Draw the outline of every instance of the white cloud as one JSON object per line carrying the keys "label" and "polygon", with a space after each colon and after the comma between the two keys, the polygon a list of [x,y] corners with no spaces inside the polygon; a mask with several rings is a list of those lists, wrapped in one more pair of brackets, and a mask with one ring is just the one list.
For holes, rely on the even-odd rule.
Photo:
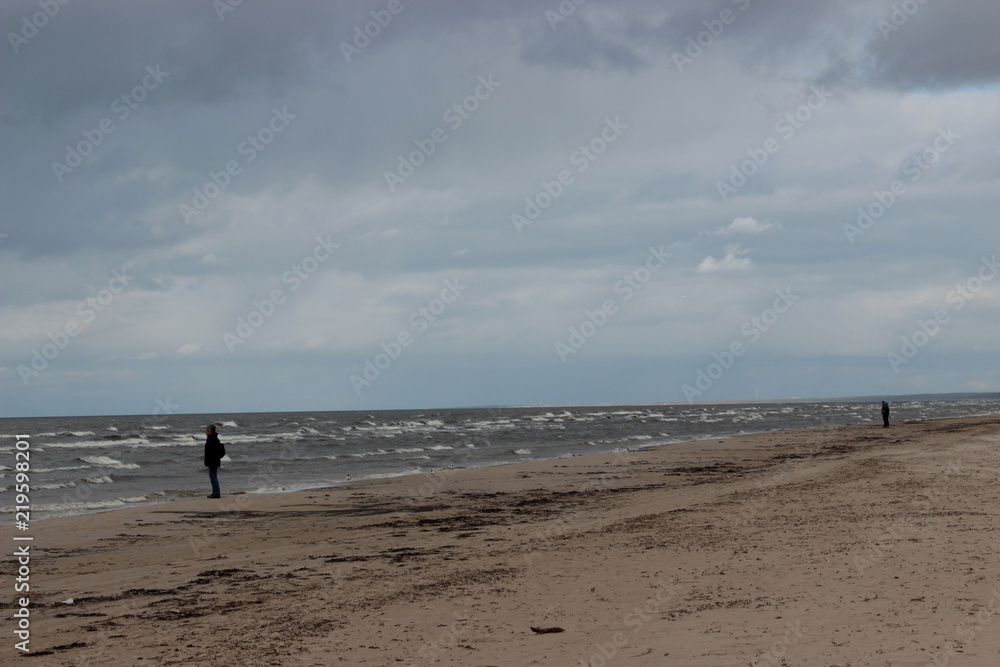
{"label": "white cloud", "polygon": [[721,259],[717,259],[712,256],[707,256],[699,265],[697,271],[702,274],[707,273],[726,272],[749,271],[752,267],[752,260],[748,257],[744,257],[749,251],[736,245],[732,245],[725,248],[726,255]]}
{"label": "white cloud", "polygon": [[723,227],[716,231],[716,235],[727,236],[734,234],[758,234],[773,230],[782,228],[780,223],[774,223],[769,220],[761,222],[752,217],[736,217],[728,226]]}

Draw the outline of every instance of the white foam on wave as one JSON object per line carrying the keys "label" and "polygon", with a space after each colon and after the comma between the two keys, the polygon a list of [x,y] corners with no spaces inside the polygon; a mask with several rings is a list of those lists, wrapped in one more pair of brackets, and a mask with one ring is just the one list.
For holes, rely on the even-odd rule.
{"label": "white foam on wave", "polygon": [[384,479],[412,475],[417,475],[426,472],[420,467],[397,472],[383,473],[376,473],[354,477],[350,480],[331,480],[327,482],[315,482],[303,484],[293,484],[281,486],[272,486],[262,487],[248,492],[255,494],[275,494],[296,491],[321,489],[353,482],[372,479]]}
{"label": "white foam on wave", "polygon": [[113,483],[112,477],[107,476],[101,476],[99,477],[87,478],[83,481],[93,484],[108,484]]}
{"label": "white foam on wave", "polygon": [[116,469],[138,469],[140,465],[132,463],[125,463],[107,456],[86,456],[79,459],[96,467],[104,467]]}
{"label": "white foam on wave", "polygon": [[40,490],[55,490],[57,489],[75,487],[77,482],[73,481],[64,483],[56,484],[47,484],[37,485],[32,488]]}
{"label": "white foam on wave", "polygon": [[90,440],[78,442],[60,442],[47,444],[46,447],[53,448],[87,448],[106,447],[110,448],[151,446],[156,447],[167,446],[163,443],[152,444],[146,438],[138,437],[131,437],[118,440]]}
{"label": "white foam on wave", "polygon": [[519,455],[530,455],[532,450],[524,448],[520,448],[522,449],[515,449],[512,453]]}
{"label": "white foam on wave", "polygon": [[[292,432],[283,432],[268,434],[235,434],[219,433],[220,440],[226,444],[233,443],[248,443],[252,444],[272,440],[298,440],[302,438],[302,432],[298,431]],[[200,437],[194,437],[195,440],[202,443],[205,441]]]}
{"label": "white foam on wave", "polygon": [[[32,507],[32,512],[45,514],[47,518],[54,518],[62,516],[73,516],[83,513],[103,510],[120,509],[130,505],[148,502],[149,498],[145,496],[135,496],[131,497],[115,498],[107,500],[75,503],[39,504]],[[0,510],[0,514],[9,514],[14,512],[14,507],[2,506]]]}
{"label": "white foam on wave", "polygon": [[380,448],[375,450],[365,452],[348,454],[348,456],[358,458],[362,458],[370,456],[383,455],[389,454],[389,452]]}
{"label": "white foam on wave", "polygon": [[37,474],[45,474],[55,472],[77,470],[90,469],[95,466],[89,465],[68,466],[52,468],[43,468],[33,469],[33,472]]}

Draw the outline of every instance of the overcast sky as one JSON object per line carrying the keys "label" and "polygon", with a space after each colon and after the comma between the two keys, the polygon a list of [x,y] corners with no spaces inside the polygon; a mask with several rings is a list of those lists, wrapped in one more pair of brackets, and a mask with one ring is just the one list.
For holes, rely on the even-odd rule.
{"label": "overcast sky", "polygon": [[0,101],[0,223],[2,416],[376,409],[501,405],[695,401],[1000,390],[997,232],[1000,186],[1000,4],[990,0],[939,2],[860,0],[488,1],[262,2],[4,1]]}

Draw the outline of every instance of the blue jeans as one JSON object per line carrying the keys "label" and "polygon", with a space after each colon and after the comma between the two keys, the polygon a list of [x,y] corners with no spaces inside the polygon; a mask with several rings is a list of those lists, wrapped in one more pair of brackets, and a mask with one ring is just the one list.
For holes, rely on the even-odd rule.
{"label": "blue jeans", "polygon": [[218,468],[209,467],[209,477],[211,482],[212,488],[212,494],[217,496],[221,495],[220,488],[217,475]]}

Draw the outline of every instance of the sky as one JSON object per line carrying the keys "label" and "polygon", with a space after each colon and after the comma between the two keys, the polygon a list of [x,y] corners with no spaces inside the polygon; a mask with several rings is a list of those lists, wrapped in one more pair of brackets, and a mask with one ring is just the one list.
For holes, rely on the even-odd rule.
{"label": "sky", "polygon": [[345,2],[18,0],[0,4],[4,43],[0,50],[0,275],[0,416],[392,409],[508,405],[682,402],[1000,390],[995,360],[1000,347],[996,215],[1000,207],[1000,5],[990,0],[919,0],[435,1],[387,0]]}

